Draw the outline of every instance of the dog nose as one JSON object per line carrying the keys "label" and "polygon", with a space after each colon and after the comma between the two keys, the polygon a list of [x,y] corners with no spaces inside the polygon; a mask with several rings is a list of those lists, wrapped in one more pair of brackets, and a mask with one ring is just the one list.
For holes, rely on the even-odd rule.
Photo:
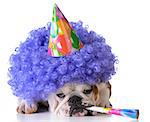
{"label": "dog nose", "polygon": [[74,95],[75,96],[70,97],[68,101],[69,105],[69,106],[76,105],[81,105],[82,103],[82,98],[78,96]]}

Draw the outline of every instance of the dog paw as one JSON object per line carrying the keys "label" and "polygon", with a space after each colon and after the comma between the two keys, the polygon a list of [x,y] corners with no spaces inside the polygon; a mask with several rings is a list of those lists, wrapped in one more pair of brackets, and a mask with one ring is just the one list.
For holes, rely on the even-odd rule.
{"label": "dog paw", "polygon": [[107,108],[112,108],[112,106],[110,102],[104,102],[106,101],[102,102],[99,104],[99,106]]}
{"label": "dog paw", "polygon": [[25,101],[21,101],[18,107],[17,108],[17,112],[20,113],[28,114],[35,113],[36,112],[38,108],[36,103],[29,104]]}

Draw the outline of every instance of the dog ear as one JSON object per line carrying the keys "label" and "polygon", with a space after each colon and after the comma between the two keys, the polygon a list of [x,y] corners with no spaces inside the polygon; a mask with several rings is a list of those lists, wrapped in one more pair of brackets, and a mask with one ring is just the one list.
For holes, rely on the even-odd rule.
{"label": "dog ear", "polygon": [[56,107],[57,109],[58,103],[58,102],[54,93],[53,93],[49,95],[48,99],[49,107],[51,112],[55,112]]}
{"label": "dog ear", "polygon": [[97,83],[97,84],[93,86],[93,98],[95,105],[97,105],[103,107],[111,107],[111,105],[109,101],[109,99],[111,95],[111,85],[108,81],[108,83]]}

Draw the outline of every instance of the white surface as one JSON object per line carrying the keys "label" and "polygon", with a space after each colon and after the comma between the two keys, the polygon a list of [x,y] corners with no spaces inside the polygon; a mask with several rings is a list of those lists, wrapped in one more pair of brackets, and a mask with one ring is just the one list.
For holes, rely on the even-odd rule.
{"label": "white surface", "polygon": [[[101,34],[105,37],[107,42],[112,46],[113,52],[117,55],[120,62],[118,66],[118,70],[116,74],[111,81],[112,85],[112,96],[111,101],[114,107],[123,108],[139,108],[141,116],[140,117],[140,121],[149,120],[149,105],[150,101],[149,92],[149,86],[150,79],[149,77],[150,61],[150,5],[149,0],[57,0],[58,5],[69,20],[75,21],[80,19],[92,29]],[[0,0],[0,62],[1,60],[0,70],[0,121],[11,122],[21,122],[29,120],[36,121],[44,120],[48,122],[56,120],[61,122],[74,121],[96,121],[115,122],[132,121],[122,117],[110,116],[94,117],[72,118],[64,118],[56,117],[47,113],[46,114],[28,115],[17,115],[15,110],[17,105],[16,102],[16,98],[11,94],[11,90],[7,84],[7,76],[8,60],[10,55],[18,45],[20,41],[24,41],[26,37],[28,32],[34,28],[44,26],[47,22],[51,20],[52,6],[52,0]]]}
{"label": "white surface", "polygon": [[89,117],[91,116],[85,117],[59,117],[55,115],[48,113],[43,113],[45,114],[31,115],[26,115],[28,116],[22,115],[17,115],[17,120],[22,122],[26,122],[30,121],[31,122],[35,122],[36,119],[36,122],[41,122],[39,121],[46,122],[92,122],[90,121],[97,122],[95,121],[102,122],[138,122],[137,120],[129,119],[130,118],[125,118],[114,116],[103,115],[95,117]]}

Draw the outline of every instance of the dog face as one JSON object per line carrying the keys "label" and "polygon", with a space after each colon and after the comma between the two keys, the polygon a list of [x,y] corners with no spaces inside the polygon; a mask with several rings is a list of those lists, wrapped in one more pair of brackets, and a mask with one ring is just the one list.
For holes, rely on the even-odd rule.
{"label": "dog face", "polygon": [[103,107],[110,107],[109,99],[110,95],[111,88],[109,83],[100,83],[92,86],[87,84],[83,84],[71,83],[70,84],[66,84],[65,86],[61,88],[55,93],[50,94],[48,100],[50,108],[50,111],[62,116],[81,116],[90,115],[94,115],[97,113],[93,112],[88,111],[84,108],[90,105],[99,105]]}

